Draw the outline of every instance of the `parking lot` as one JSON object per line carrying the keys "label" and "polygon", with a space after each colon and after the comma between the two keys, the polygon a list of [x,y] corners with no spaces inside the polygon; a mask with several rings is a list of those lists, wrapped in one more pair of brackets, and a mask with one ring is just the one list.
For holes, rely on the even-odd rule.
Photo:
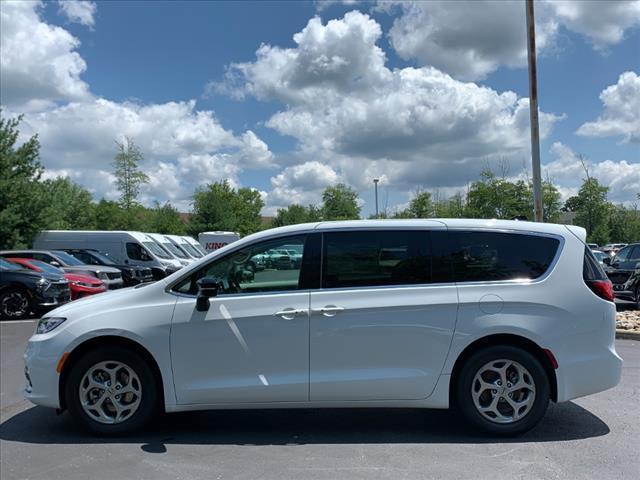
{"label": "parking lot", "polygon": [[200,478],[249,479],[424,478],[567,479],[590,478],[612,479],[637,478],[640,462],[636,450],[640,440],[640,341],[618,340],[618,351],[625,360],[622,383],[615,389],[569,403],[551,406],[545,418],[537,428],[522,437],[506,440],[487,438],[471,431],[451,413],[442,411],[372,409],[368,410],[301,410],[180,413],[161,417],[147,430],[126,438],[102,438],[90,436],[75,427],[68,415],[57,416],[53,411],[33,405],[22,399],[23,375],[22,351],[34,327],[34,321],[16,323],[0,322],[1,348],[0,401],[0,475],[2,479],[157,479]]}

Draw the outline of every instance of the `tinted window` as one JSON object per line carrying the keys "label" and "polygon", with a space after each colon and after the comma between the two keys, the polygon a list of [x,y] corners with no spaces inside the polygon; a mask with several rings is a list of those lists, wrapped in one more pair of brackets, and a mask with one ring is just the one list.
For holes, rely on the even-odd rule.
{"label": "tinted window", "polygon": [[631,252],[631,247],[626,247],[622,249],[615,255],[615,259],[614,262],[625,262],[629,256],[630,250]]}
{"label": "tinted window", "polygon": [[449,231],[450,246],[455,278],[457,282],[474,281],[486,281],[524,279],[534,279],[543,275],[549,267],[558,249],[559,243],[557,239],[542,236],[512,233],[457,231]]}
{"label": "tinted window", "polygon": [[[254,244],[209,263],[192,275],[177,284],[174,290],[182,293],[197,294],[197,280],[204,277],[214,277],[218,279],[222,286],[221,294],[255,293],[260,292],[296,290],[300,289],[301,271],[307,236],[288,237]],[[302,253],[289,255],[281,250],[284,244],[295,244]]]}
{"label": "tinted window", "polygon": [[635,246],[629,256],[628,261],[636,261],[636,262],[640,261],[640,246]]}
{"label": "tinted window", "polygon": [[60,260],[66,265],[83,265],[83,263],[79,260],[71,255],[65,252],[55,250],[57,251],[52,251],[57,257]]}
{"label": "tinted window", "polygon": [[583,267],[583,276],[584,280],[590,281],[597,280],[606,280],[607,276],[591,250],[587,247],[585,249]]}
{"label": "tinted window", "polygon": [[324,233],[322,288],[330,288],[380,286],[429,283],[431,266],[429,234],[425,231],[357,231],[353,232]]}
{"label": "tinted window", "polygon": [[148,261],[152,259],[143,248],[142,246],[136,243],[127,243],[126,246],[127,255],[131,260]]}

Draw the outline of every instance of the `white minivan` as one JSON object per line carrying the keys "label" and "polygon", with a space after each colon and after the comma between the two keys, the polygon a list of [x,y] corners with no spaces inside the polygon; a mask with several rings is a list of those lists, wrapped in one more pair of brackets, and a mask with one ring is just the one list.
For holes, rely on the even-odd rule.
{"label": "white minivan", "polygon": [[[209,409],[331,407],[457,407],[469,423],[495,434],[513,435],[531,429],[544,415],[549,401],[563,402],[614,387],[620,381],[622,362],[615,349],[615,309],[611,284],[585,243],[585,229],[572,226],[511,221],[461,220],[380,220],[312,223],[272,229],[243,238],[153,284],[89,298],[60,307],[41,318],[25,352],[26,398],[37,404],[69,411],[74,419],[97,433],[118,434],[139,427],[160,410],[171,412]],[[285,248],[301,252],[303,261],[286,269],[247,270],[254,257]]]}

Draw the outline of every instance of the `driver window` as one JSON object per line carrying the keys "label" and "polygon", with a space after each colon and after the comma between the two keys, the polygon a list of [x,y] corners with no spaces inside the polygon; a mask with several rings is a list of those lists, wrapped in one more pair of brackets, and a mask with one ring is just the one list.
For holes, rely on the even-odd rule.
{"label": "driver window", "polygon": [[221,288],[220,294],[256,293],[261,292],[295,290],[299,289],[300,275],[306,235],[272,240],[251,245],[208,264],[175,286],[173,290],[180,293],[197,294],[197,280],[204,277],[215,277],[219,279]]}
{"label": "driver window", "polygon": [[616,254],[614,262],[624,262],[626,261],[631,249],[631,247],[625,247]]}

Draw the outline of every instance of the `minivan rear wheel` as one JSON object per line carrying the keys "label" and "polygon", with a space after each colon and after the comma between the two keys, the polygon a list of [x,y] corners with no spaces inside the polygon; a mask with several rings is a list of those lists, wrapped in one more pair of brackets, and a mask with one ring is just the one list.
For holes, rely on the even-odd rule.
{"label": "minivan rear wheel", "polygon": [[522,433],[534,427],[545,414],[550,396],[550,388],[548,378],[543,367],[535,357],[525,350],[511,346],[491,346],[478,351],[468,358],[460,373],[456,387],[456,396],[457,404],[464,416],[477,427],[494,434],[509,436]]}
{"label": "minivan rear wheel", "polygon": [[152,372],[146,361],[134,352],[119,346],[100,347],[84,355],[72,365],[65,387],[66,404],[73,418],[85,428],[102,435],[119,435],[139,428],[149,421],[158,410],[159,398],[156,383]]}

